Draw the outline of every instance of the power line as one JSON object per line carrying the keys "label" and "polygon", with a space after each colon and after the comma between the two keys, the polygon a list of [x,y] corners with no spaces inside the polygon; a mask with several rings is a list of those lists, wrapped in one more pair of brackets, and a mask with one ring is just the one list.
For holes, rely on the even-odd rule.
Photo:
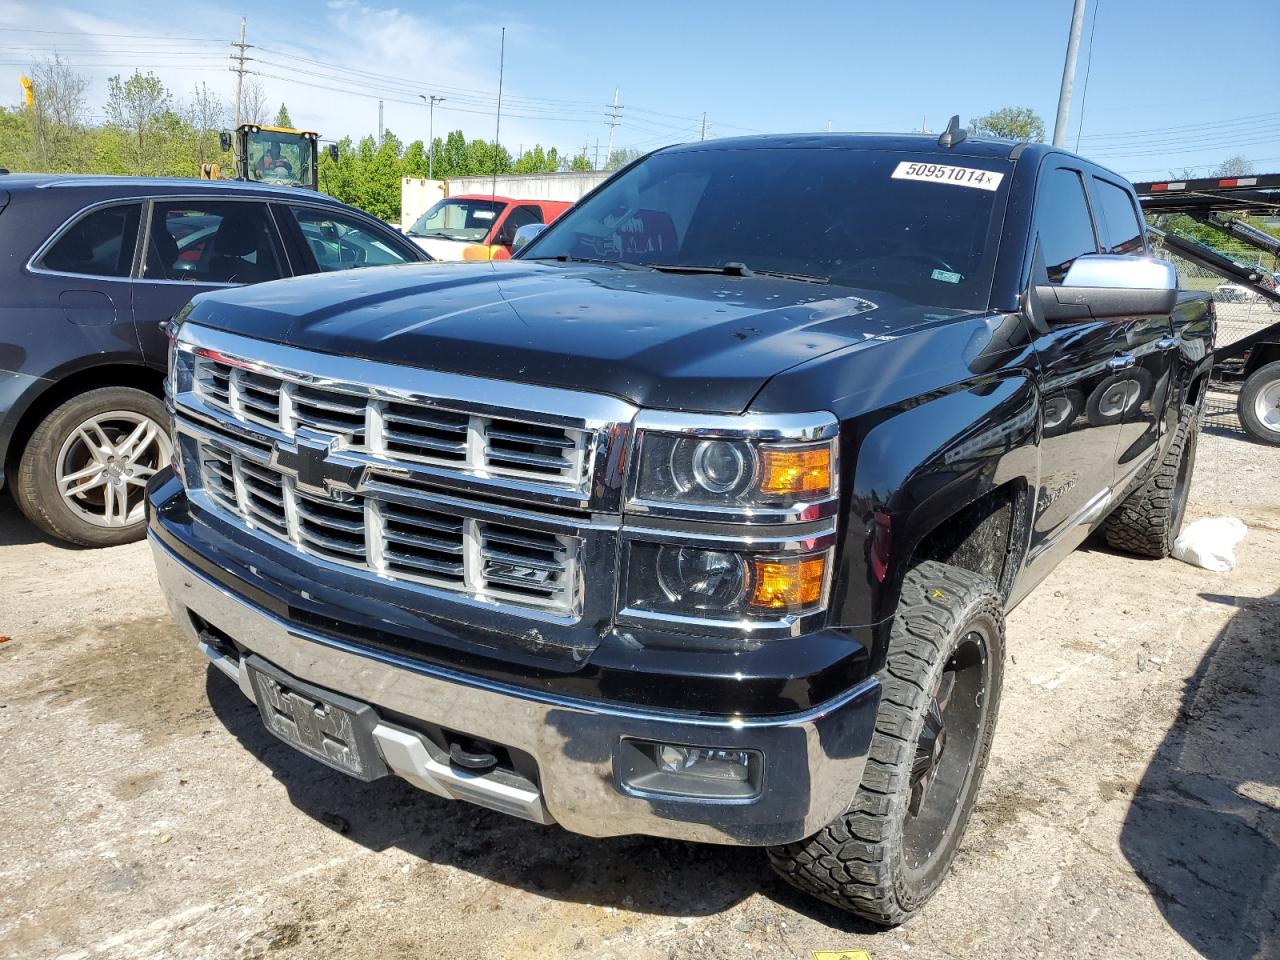
{"label": "power line", "polygon": [[184,37],[161,35],[123,34],[100,33],[96,32],[91,34],[85,31],[65,31],[29,28],[11,24],[0,24],[0,29],[13,32],[53,35],[65,35],[83,37],[100,37],[136,39],[174,40],[216,43],[224,43],[225,39],[204,37]]}
{"label": "power line", "polygon": [[1084,123],[1087,100],[1088,84],[1091,72],[1092,57],[1094,50],[1094,39],[1098,15],[1102,0],[1096,0],[1091,23],[1089,39],[1089,48],[1086,63],[1086,69],[1082,87],[1082,94],[1075,149],[1078,153],[1080,140]]}
{"label": "power line", "polygon": [[1085,135],[1081,138],[1085,141],[1121,138],[1125,139],[1136,138],[1140,135],[1174,133],[1185,131],[1197,131],[1250,124],[1280,118],[1280,113],[1272,112],[1183,125]]}

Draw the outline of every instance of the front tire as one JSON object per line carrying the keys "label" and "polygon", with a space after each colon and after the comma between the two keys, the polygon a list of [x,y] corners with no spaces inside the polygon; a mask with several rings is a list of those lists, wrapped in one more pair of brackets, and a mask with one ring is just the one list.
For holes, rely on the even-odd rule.
{"label": "front tire", "polygon": [[1280,361],[1273,361],[1258,368],[1243,382],[1238,401],[1238,414],[1242,425],[1250,436],[1265,443],[1280,445]]}
{"label": "front tire", "polygon": [[26,444],[18,467],[14,496],[23,512],[43,533],[74,544],[93,547],[117,545],[141,539],[145,531],[144,487],[152,474],[169,463],[171,456],[167,414],[160,399],[145,391],[119,386],[95,389],[61,403],[42,420]]}
{"label": "front tire", "polygon": [[989,754],[1001,692],[1004,650],[1003,603],[992,582],[971,572],[927,560],[907,574],[891,632],[886,664],[880,675],[882,694],[864,777],[848,810],[810,839],[769,849],[773,869],[796,888],[879,925],[895,926],[915,914],[938,887],[951,865],[976,799]]}

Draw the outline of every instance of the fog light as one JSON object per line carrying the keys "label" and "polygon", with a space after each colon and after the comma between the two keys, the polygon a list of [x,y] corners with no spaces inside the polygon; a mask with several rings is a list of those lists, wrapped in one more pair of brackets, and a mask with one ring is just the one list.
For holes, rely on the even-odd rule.
{"label": "fog light", "polygon": [[628,739],[624,739],[619,744],[615,758],[616,781],[624,791],[643,794],[659,794],[692,800],[749,801],[759,797],[763,780],[764,758],[761,752],[749,749],[706,747]]}
{"label": "fog light", "polygon": [[659,770],[663,772],[717,780],[748,781],[750,757],[749,751],[679,746],[669,744],[660,746],[658,753]]}

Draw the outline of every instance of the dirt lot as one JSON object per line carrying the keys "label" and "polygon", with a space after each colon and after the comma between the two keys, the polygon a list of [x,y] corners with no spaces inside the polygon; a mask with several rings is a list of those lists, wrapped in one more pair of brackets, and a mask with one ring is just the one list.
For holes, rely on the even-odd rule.
{"label": "dirt lot", "polygon": [[400,781],[358,784],[294,754],[263,731],[254,707],[175,636],[154,583],[146,545],[85,553],[46,543],[0,498],[0,655],[0,957],[533,958],[809,957],[812,950],[868,949],[873,957],[1280,957],[1280,454],[1214,428],[1202,440],[1191,515],[1237,514],[1251,526],[1235,573],[1213,574],[1174,561],[1144,562],[1091,546],[1078,551],[1012,615],[1004,705],[991,769],[956,870],[923,915],[900,929],[882,933],[793,893],[771,875],[760,852],[638,839],[592,841],[421,794]]}

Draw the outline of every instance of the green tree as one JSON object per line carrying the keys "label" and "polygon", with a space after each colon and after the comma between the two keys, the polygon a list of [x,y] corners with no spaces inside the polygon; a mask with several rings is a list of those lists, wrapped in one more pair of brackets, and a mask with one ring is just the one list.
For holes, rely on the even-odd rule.
{"label": "green tree", "polygon": [[367,157],[362,172],[359,206],[375,216],[391,221],[398,220],[400,212],[401,178],[402,174],[401,143],[391,131],[386,130],[381,143],[375,150],[370,150],[373,143],[372,136],[361,142],[361,156]]}
{"label": "green tree", "polygon": [[420,140],[415,140],[405,149],[402,160],[402,176],[425,178],[428,173],[428,164],[425,144]]}
{"label": "green tree", "polygon": [[10,108],[0,107],[0,168],[11,170],[30,169],[30,142],[31,138],[30,121],[31,111],[24,108]]}
{"label": "green tree", "polygon": [[70,171],[83,165],[86,151],[84,121],[86,81],[55,54],[52,58],[34,64],[31,71],[35,99],[30,114],[30,167],[46,171]]}
{"label": "green tree", "polygon": [[969,133],[980,136],[987,136],[1019,141],[1044,142],[1045,136],[1045,128],[1043,120],[1029,107],[1005,107],[971,120],[969,126]]}
{"label": "green tree", "polygon": [[129,138],[129,171],[138,175],[159,172],[155,155],[166,126],[166,114],[171,113],[171,94],[151,71],[144,75],[135,69],[133,75],[123,82],[118,74],[108,79],[107,115],[110,125]]}
{"label": "green tree", "polygon": [[619,169],[637,159],[642,155],[640,151],[635,149],[619,149],[612,152],[609,157],[605,169],[611,171]]}
{"label": "green tree", "polygon": [[282,102],[275,118],[274,126],[284,128],[292,129],[293,125],[286,105]]}
{"label": "green tree", "polygon": [[1252,163],[1239,154],[1229,158],[1217,166],[1209,175],[1215,177],[1229,177],[1246,176],[1254,172]]}
{"label": "green tree", "polygon": [[575,155],[571,158],[562,158],[562,165],[564,169],[575,172],[589,172],[593,170],[592,164],[584,147],[583,151]]}
{"label": "green tree", "polygon": [[437,179],[471,175],[476,172],[471,167],[471,159],[466,140],[462,130],[455,130],[448,134],[441,149],[436,150],[435,173]]}
{"label": "green tree", "polygon": [[217,162],[228,168],[232,161],[231,155],[222,153],[220,142],[220,133],[227,118],[225,104],[202,82],[193,88],[192,99],[185,106],[183,113],[195,158],[196,167],[206,163]]}

